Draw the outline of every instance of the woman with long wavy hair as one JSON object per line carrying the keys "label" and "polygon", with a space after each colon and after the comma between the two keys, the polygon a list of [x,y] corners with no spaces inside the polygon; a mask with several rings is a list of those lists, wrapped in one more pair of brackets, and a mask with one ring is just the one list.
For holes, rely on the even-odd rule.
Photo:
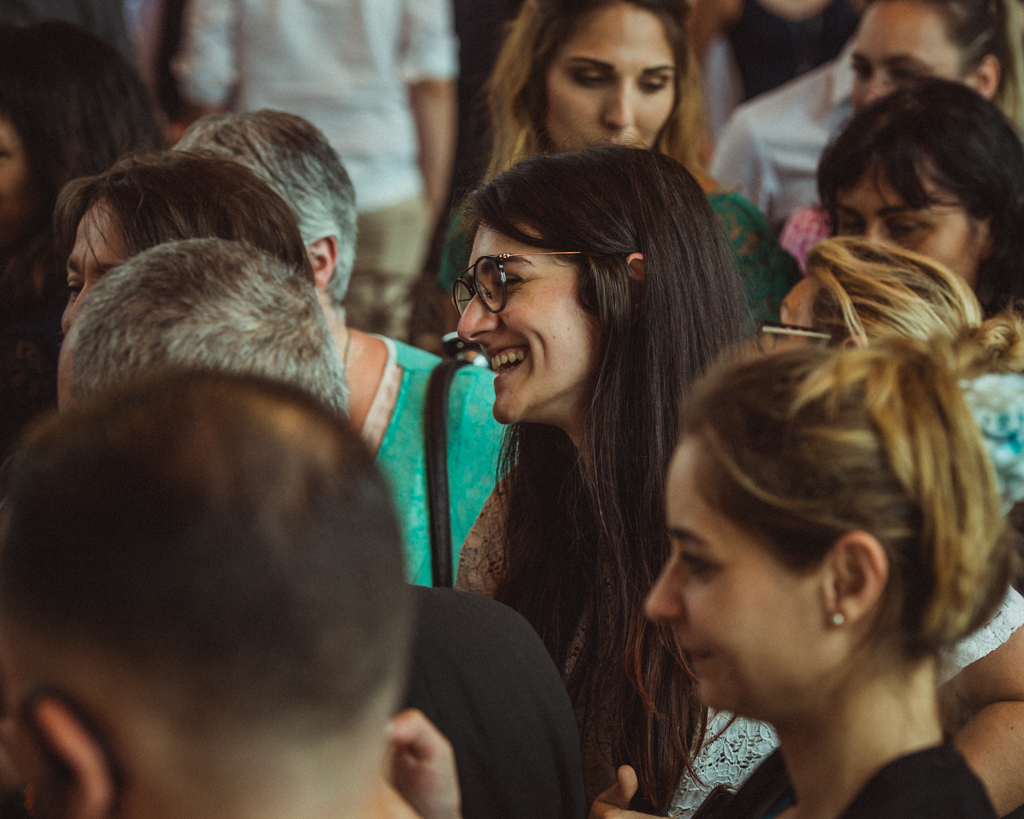
{"label": "woman with long wavy hair", "polygon": [[489,595],[516,608],[535,626],[562,672],[580,723],[586,787],[591,798],[614,782],[616,765],[628,760],[638,770],[641,786],[637,804],[664,811],[700,744],[705,719],[686,660],[670,631],[645,621],[641,603],[669,552],[664,523],[664,478],[674,441],[679,402],[690,382],[720,354],[746,336],[744,299],[729,249],[700,185],[681,165],[663,154],[623,147],[606,147],[584,152],[528,158],[470,195],[466,209],[473,237],[473,266],[454,286],[462,339],[482,344],[496,370],[494,416],[509,427],[504,444],[503,477],[462,549],[457,586]]}

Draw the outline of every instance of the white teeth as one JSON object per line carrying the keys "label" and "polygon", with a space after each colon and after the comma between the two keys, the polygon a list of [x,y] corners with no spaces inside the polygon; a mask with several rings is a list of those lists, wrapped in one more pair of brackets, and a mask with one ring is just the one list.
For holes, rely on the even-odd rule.
{"label": "white teeth", "polygon": [[526,351],[522,350],[518,350],[510,353],[503,353],[490,358],[492,369],[498,372],[504,372],[509,370],[515,365],[526,359]]}

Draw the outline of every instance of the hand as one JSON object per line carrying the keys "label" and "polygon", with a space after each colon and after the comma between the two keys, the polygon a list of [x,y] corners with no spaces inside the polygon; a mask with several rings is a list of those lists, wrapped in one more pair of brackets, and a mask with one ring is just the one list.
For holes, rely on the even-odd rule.
{"label": "hand", "polygon": [[401,796],[425,819],[461,819],[461,798],[453,749],[447,738],[417,709],[407,709],[396,716],[389,725],[389,759],[391,783]]}
{"label": "hand", "polygon": [[589,819],[657,819],[650,815],[628,810],[631,801],[638,788],[638,781],[634,770],[631,766],[625,765],[618,768],[616,783],[597,797],[590,811]]}

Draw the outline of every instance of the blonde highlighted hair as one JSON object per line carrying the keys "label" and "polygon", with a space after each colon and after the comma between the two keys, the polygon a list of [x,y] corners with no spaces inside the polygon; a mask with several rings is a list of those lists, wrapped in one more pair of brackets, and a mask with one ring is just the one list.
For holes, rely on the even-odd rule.
{"label": "blonde highlighted hair", "polygon": [[1013,559],[1003,528],[996,478],[978,428],[960,389],[962,355],[953,343],[891,338],[869,348],[828,350],[805,347],[720,368],[694,390],[685,414],[683,433],[700,441],[708,502],[749,531],[761,534],[776,557],[795,570],[816,567],[843,533],[860,529],[878,537],[889,557],[889,577],[876,630],[879,640],[903,658],[919,658],[955,643],[989,620],[1003,598],[1012,573]]}
{"label": "blonde highlighted hair", "polygon": [[492,127],[493,145],[485,181],[492,179],[526,157],[559,150],[547,136],[545,122],[547,106],[546,77],[556,51],[572,34],[583,17],[605,7],[626,3],[658,16],[675,59],[675,100],[672,112],[652,148],[677,160],[696,176],[706,175],[700,157],[705,136],[705,115],[698,64],[687,39],[686,24],[689,4],[679,0],[526,0],[520,12],[510,25],[488,84],[488,102]]}
{"label": "blonde highlighted hair", "polygon": [[829,333],[836,341],[854,338],[870,343],[892,336],[928,341],[938,338],[965,341],[957,349],[984,363],[983,369],[994,372],[1019,372],[1024,370],[1024,323],[1018,313],[1006,310],[984,321],[984,312],[976,296],[964,280],[936,261],[911,251],[886,247],[853,237],[841,237],[827,240],[812,248],[807,257],[807,275],[819,285],[813,299],[814,329]]}

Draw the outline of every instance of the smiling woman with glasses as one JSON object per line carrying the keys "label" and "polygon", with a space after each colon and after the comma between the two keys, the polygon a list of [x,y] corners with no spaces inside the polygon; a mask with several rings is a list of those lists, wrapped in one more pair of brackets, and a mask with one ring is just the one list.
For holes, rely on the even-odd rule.
{"label": "smiling woman with glasses", "polygon": [[472,266],[453,287],[461,338],[481,344],[496,369],[494,417],[508,426],[503,449],[503,477],[462,549],[457,586],[492,596],[520,611],[536,628],[562,672],[579,720],[586,786],[591,799],[615,781],[615,764],[634,764],[640,779],[639,805],[667,811],[682,774],[698,755],[705,719],[683,656],[670,631],[643,621],[641,602],[668,553],[662,497],[681,399],[691,381],[721,353],[748,335],[744,296],[726,241],[696,180],[673,159],[649,151],[608,146],[588,152],[529,158],[470,195],[468,209],[473,237]]}

